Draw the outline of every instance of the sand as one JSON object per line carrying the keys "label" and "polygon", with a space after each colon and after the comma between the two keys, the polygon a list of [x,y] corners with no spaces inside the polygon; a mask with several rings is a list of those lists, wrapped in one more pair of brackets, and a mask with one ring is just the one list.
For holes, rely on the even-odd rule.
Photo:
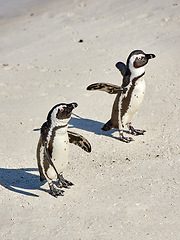
{"label": "sand", "polygon": [[[141,240],[180,240],[179,224],[180,218],[180,112],[179,77],[180,73],[179,62],[180,49],[179,45],[180,27],[180,4],[178,0],[144,0],[130,1],[114,0],[58,1],[41,1],[37,3],[28,1],[27,5],[17,1],[18,7],[12,11],[8,7],[7,14],[0,14],[0,43],[0,81],[1,145],[0,156],[1,160],[0,175],[0,239],[5,240],[36,240],[52,239],[73,240],[128,240],[132,239]],[[81,134],[89,140],[92,146],[92,151],[90,155],[74,145],[70,145],[69,165],[64,172],[64,177],[73,182],[74,186],[69,189],[65,189],[64,196],[55,198],[49,194],[49,188],[47,182],[40,182],[36,159],[36,148],[39,137],[39,129],[45,120],[50,109],[59,102],[75,102],[79,105],[74,111],[69,127],[73,131]],[[156,58],[150,61],[146,68],[145,78],[147,87],[144,101],[133,122],[134,127],[147,130],[144,136],[135,136],[134,141],[128,144],[119,141],[117,130],[104,133],[100,129],[109,118],[111,113],[111,109],[115,96],[102,92],[90,92],[85,89],[90,84],[96,82],[108,82],[121,85],[123,79],[115,66],[116,62],[121,61],[125,62],[130,52],[135,49],[141,49],[146,52],[155,54]]]}

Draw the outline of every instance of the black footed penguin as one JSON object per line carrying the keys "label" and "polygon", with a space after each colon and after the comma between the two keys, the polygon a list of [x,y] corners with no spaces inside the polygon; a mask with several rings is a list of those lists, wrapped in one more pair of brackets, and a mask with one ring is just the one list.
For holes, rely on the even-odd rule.
{"label": "black footed penguin", "polygon": [[147,64],[150,59],[155,58],[155,54],[146,54],[141,50],[134,50],[128,57],[126,65],[124,63],[120,62],[117,63],[116,66],[120,71],[123,77],[123,82],[121,86],[116,85],[107,83],[95,83],[88,86],[86,90],[97,90],[104,91],[110,94],[117,94],[113,106],[112,111],[111,118],[102,128],[103,131],[107,131],[114,128],[118,129],[120,134],[120,140],[128,143],[133,140],[131,137],[124,137],[123,132],[124,127],[127,126],[129,130],[132,135],[140,135],[144,134],[145,130],[140,130],[134,129],[131,123],[134,115],[139,108],[143,100],[146,86],[144,79],[145,70],[144,66]]}
{"label": "black footed penguin", "polygon": [[[68,163],[69,142],[79,146],[84,150],[91,153],[91,146],[87,139],[80,135],[76,133],[71,132],[67,130],[68,124],[71,117],[72,110],[77,107],[77,103],[73,103],[69,104],[61,103],[53,107],[48,114],[46,122],[42,125],[40,137],[37,148],[37,159],[40,176],[40,181],[47,180],[49,184],[51,194],[56,197],[59,195],[63,195],[62,187],[68,188],[69,186],[74,185],[69,181],[65,180],[63,177],[62,172]],[[51,180],[57,180],[56,186]]]}

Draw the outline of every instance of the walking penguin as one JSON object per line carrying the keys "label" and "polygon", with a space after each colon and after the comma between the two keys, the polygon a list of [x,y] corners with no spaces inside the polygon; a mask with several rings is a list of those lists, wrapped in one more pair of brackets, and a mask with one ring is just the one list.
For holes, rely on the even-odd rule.
{"label": "walking penguin", "polygon": [[103,131],[107,131],[114,128],[118,129],[120,136],[120,140],[127,143],[133,140],[131,137],[125,137],[123,134],[123,130],[126,125],[132,135],[143,135],[146,130],[141,130],[135,129],[131,124],[132,119],[139,108],[143,100],[146,86],[144,79],[145,70],[144,66],[147,64],[150,59],[155,58],[155,54],[146,54],[141,50],[133,50],[127,59],[126,66],[124,63],[120,62],[117,63],[116,66],[120,71],[123,77],[123,82],[121,86],[116,85],[107,83],[95,83],[88,86],[86,90],[97,90],[104,91],[110,94],[117,94],[113,106],[112,111],[111,118],[102,128]]}
{"label": "walking penguin", "polygon": [[[62,172],[68,164],[69,142],[79,146],[87,152],[91,152],[91,146],[87,139],[80,135],[76,133],[71,132],[67,130],[69,121],[71,117],[72,110],[78,106],[77,103],[72,103],[68,104],[62,103],[53,107],[48,114],[46,122],[42,125],[40,137],[37,148],[37,159],[40,176],[40,181],[47,180],[49,185],[51,194],[56,197],[63,194],[64,191],[60,188],[64,187],[67,188],[74,184],[69,181],[63,178]],[[52,181],[56,179],[57,181],[56,186]]]}

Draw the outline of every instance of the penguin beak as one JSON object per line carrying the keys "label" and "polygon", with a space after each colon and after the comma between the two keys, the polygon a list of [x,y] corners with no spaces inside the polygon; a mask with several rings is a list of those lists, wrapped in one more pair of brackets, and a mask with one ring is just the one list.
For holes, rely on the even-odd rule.
{"label": "penguin beak", "polygon": [[70,112],[75,108],[79,105],[78,104],[74,102],[74,103],[67,104],[67,110]]}
{"label": "penguin beak", "polygon": [[73,107],[73,109],[77,107],[79,105],[75,102],[73,103],[71,103]]}
{"label": "penguin beak", "polygon": [[148,60],[156,57],[154,54],[145,54],[145,56]]}

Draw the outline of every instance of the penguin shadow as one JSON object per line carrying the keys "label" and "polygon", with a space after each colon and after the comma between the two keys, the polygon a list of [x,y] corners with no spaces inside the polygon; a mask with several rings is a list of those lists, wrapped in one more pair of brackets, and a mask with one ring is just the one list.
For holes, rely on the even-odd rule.
{"label": "penguin shadow", "polygon": [[[104,136],[112,138],[117,140],[120,141],[120,140],[119,136],[114,136],[113,133],[118,131],[118,129],[112,129],[108,131],[102,131],[101,129],[105,123],[97,121],[91,119],[83,118],[73,113],[71,114],[75,117],[71,117],[68,128],[73,128],[73,127],[87,131],[91,132],[97,135],[104,135]],[[127,130],[123,130],[123,132],[129,135],[131,135],[129,131]],[[134,141],[133,139],[132,141]]]}
{"label": "penguin shadow", "polygon": [[112,135],[116,130],[117,132],[117,129],[113,129],[106,132],[101,130],[101,129],[105,123],[97,121],[91,119],[83,118],[73,113],[72,114],[73,116],[71,118],[69,122],[69,126],[68,127],[69,129],[74,127],[80,129],[90,132],[91,132],[97,135],[103,135],[109,137],[115,138],[115,139],[117,138]]}
{"label": "penguin shadow", "polygon": [[29,196],[38,197],[40,197],[39,196],[29,191],[34,190],[41,189],[42,191],[46,191],[46,190],[41,188],[42,185],[44,185],[44,183],[40,182],[39,177],[39,175],[36,175],[31,172],[36,172],[39,170],[36,168],[28,168],[12,169],[0,168],[0,185],[9,190],[17,193]]}

